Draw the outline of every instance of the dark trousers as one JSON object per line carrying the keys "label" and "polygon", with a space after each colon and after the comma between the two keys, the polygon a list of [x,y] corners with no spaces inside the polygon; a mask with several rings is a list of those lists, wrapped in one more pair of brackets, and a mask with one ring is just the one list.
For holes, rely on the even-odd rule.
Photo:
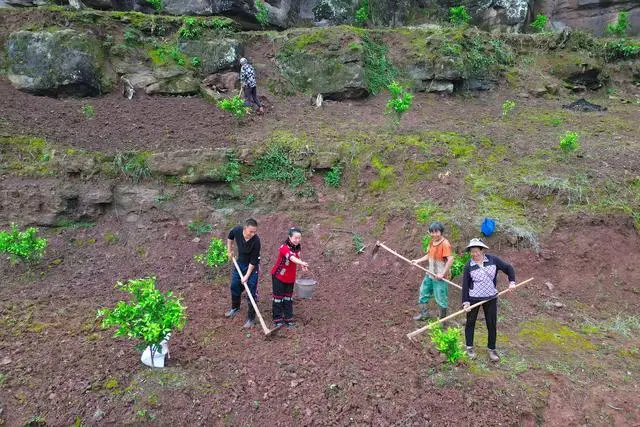
{"label": "dark trousers", "polygon": [[[236,269],[233,267],[231,275],[231,285],[230,285],[232,304],[232,308],[240,308],[241,299],[242,293],[246,290]],[[250,276],[247,283],[252,295],[257,302],[258,267],[256,267]],[[247,295],[248,311],[248,319],[255,320],[255,311]],[[246,274],[249,263],[244,263],[238,262],[239,267],[243,274]]]}
{"label": "dark trousers", "polygon": [[283,283],[272,274],[273,294],[272,314],[274,323],[283,321],[288,322],[293,321],[293,293],[294,283]]}
{"label": "dark trousers", "polygon": [[[496,349],[497,321],[497,297],[491,300],[478,307],[473,308],[470,312],[467,313],[465,331],[466,346],[473,346],[475,325],[477,317],[480,307],[483,308],[488,334],[488,347],[491,351]],[[470,299],[471,305],[481,301],[479,300]]]}
{"label": "dark trousers", "polygon": [[248,106],[251,106],[252,102],[256,104],[258,108],[262,107],[257,95],[257,90],[256,86],[252,87],[246,86],[244,88],[244,95],[249,104]]}

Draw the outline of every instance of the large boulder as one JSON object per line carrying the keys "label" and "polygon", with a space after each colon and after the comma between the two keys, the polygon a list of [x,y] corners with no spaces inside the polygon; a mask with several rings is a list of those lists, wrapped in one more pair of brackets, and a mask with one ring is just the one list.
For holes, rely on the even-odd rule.
{"label": "large boulder", "polygon": [[456,59],[444,56],[440,57],[435,57],[430,60],[423,60],[407,65],[407,72],[409,76],[413,81],[415,90],[419,91],[434,92],[444,92],[451,93],[454,88],[454,84],[462,80],[463,76],[461,69],[461,64]]}
{"label": "large boulder", "polygon": [[195,149],[193,150],[183,150],[153,154],[148,160],[150,171],[154,174],[169,176],[178,176],[181,182],[191,184],[225,182],[227,173],[226,173],[230,152],[226,149]]}
{"label": "large boulder", "polygon": [[51,32],[45,31],[38,32],[20,31],[10,34],[7,43],[7,77],[17,89],[40,95],[56,96],[60,95],[93,96],[107,91],[109,84],[104,77],[104,56],[101,50],[101,44],[92,34],[85,34],[69,29]]}
{"label": "large boulder", "polygon": [[631,25],[630,35],[640,35],[640,2],[636,0],[566,0],[559,2],[555,0],[537,0],[534,12],[547,15],[550,19],[551,28],[562,29],[567,27],[584,29],[597,35],[601,35],[605,33],[608,24],[616,22],[618,14],[624,11],[628,12]]}
{"label": "large boulder", "polygon": [[466,0],[467,7],[474,18],[474,22],[478,24],[481,28],[490,29],[497,29],[508,32],[516,32],[522,29],[528,16],[529,8],[529,0]]}
{"label": "large boulder", "polygon": [[215,73],[222,70],[230,68],[236,64],[242,52],[242,47],[238,41],[234,39],[217,39],[215,40],[186,40],[179,43],[180,50],[190,57],[199,57],[201,61],[199,72],[206,75]]}
{"label": "large boulder", "polygon": [[297,90],[311,95],[322,94],[325,99],[337,99],[358,98],[366,96],[369,92],[365,79],[363,47],[360,38],[356,33],[344,28],[334,28],[328,29],[319,29],[306,32],[288,39],[276,55],[277,62],[281,71],[291,82]]}
{"label": "large boulder", "polygon": [[[197,94],[200,89],[200,80],[194,76],[190,71],[182,67],[176,66],[177,67],[160,68],[152,71],[152,76],[156,82],[146,85],[145,92],[150,95],[158,94],[179,95],[186,95]],[[145,75],[136,75],[144,81],[149,82],[144,80]]]}

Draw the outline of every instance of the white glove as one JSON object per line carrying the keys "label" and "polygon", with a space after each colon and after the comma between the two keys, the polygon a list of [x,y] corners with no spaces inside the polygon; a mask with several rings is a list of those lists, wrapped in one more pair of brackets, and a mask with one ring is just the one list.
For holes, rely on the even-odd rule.
{"label": "white glove", "polygon": [[470,302],[464,302],[463,305],[463,309],[468,312],[470,311]]}

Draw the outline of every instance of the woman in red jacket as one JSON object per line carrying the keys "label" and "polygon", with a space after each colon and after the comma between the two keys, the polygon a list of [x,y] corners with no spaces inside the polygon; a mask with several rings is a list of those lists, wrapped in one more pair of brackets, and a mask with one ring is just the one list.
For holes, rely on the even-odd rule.
{"label": "woman in red jacket", "polygon": [[293,290],[296,278],[296,271],[297,265],[301,265],[303,271],[308,271],[308,263],[301,260],[300,255],[301,230],[295,227],[288,230],[288,239],[280,246],[278,257],[271,271],[273,287],[273,303],[272,307],[273,321],[276,327],[281,327],[284,323],[289,327],[295,327],[293,320]]}

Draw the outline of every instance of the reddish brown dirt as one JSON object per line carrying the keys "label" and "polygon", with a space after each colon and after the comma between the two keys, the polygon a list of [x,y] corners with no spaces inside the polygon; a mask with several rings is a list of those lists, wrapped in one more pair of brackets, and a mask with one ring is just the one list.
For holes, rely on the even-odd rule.
{"label": "reddish brown dirt", "polygon": [[[492,252],[515,264],[519,279],[535,277],[535,282],[507,298],[509,305],[502,305],[499,332],[510,339],[499,343],[505,363],[446,366],[425,335],[420,343],[410,343],[404,335],[422,325],[412,321],[421,273],[383,252],[374,262],[370,258],[372,225],[347,220],[343,228],[361,233],[368,245],[365,255],[354,255],[351,234],[338,231],[322,203],[297,215],[305,221],[303,252],[319,285],[313,300],[295,300],[297,327],[266,341],[257,327],[246,333],[242,328],[247,307],[232,321],[221,316],[229,304],[227,269],[213,276],[193,262],[193,255],[205,251],[209,236],[196,243],[184,224],[147,214],[134,223],[109,215],[88,230],[43,230],[51,243],[43,263],[32,269],[0,263],[0,395],[0,417],[8,425],[20,425],[38,415],[52,425],[69,425],[79,420],[88,425],[154,422],[165,425],[235,425],[605,425],[638,424],[640,399],[635,387],[638,365],[638,340],[613,334],[596,335],[594,354],[557,355],[535,348],[518,338],[519,324],[542,313],[577,329],[585,318],[605,320],[618,314],[633,315],[639,302],[640,238],[626,218],[568,218],[541,240],[542,253],[496,246]],[[17,92],[3,79],[0,83],[1,128],[3,133],[41,135],[59,144],[103,151],[141,149],[162,150],[260,141],[272,129],[281,128],[313,134],[329,124],[339,131],[381,124],[382,97],[350,103],[331,103],[317,111],[302,96],[277,103],[262,117],[253,117],[239,129],[214,108],[197,98],[136,98],[132,103],[115,94],[91,100],[97,117],[86,120],[80,110],[87,100],[36,98]],[[170,343],[172,357],[164,371],[153,371],[142,365],[132,343],[100,330],[95,320],[96,310],[126,297],[112,288],[116,280],[157,275],[159,288],[183,295],[190,318],[183,332],[175,334]],[[505,94],[485,94],[464,103],[431,95],[418,96],[419,110],[407,116],[403,130],[438,129],[456,130],[498,111]],[[257,214],[263,244],[263,270],[268,270],[286,229],[300,220],[280,214],[262,214],[246,210],[235,217]],[[408,257],[417,256],[420,231],[400,217],[389,220],[380,239]],[[260,286],[260,307],[267,321],[270,316],[270,279],[263,273]],[[528,359],[528,368],[515,374],[513,357]],[[568,357],[578,361],[565,369],[547,367]],[[451,308],[459,308],[459,292],[450,290]],[[120,241],[107,243],[105,233],[116,233]],[[479,357],[486,360],[483,342],[477,342]],[[222,238],[228,230],[217,228],[212,234]],[[465,116],[470,121],[458,123],[449,117]],[[532,100],[532,104],[554,101]]]}

